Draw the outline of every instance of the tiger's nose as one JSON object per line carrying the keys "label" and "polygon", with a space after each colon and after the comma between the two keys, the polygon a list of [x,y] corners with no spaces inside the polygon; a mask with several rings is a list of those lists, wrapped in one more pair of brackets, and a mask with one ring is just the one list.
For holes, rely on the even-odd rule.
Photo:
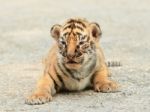
{"label": "tiger's nose", "polygon": [[68,53],[67,56],[68,59],[71,60],[75,57],[75,54],[73,53]]}

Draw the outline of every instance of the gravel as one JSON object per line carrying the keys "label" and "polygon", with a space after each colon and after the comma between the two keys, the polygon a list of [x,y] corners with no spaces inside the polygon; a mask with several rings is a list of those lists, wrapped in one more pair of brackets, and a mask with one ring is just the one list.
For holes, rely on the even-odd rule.
{"label": "gravel", "polygon": [[[150,27],[149,29],[150,21],[150,0],[145,0],[140,1],[138,0],[81,0],[42,0],[44,1],[38,0],[14,0],[10,1],[6,0],[0,0],[0,42],[0,112],[150,112],[150,35]],[[49,33],[50,27],[54,24],[62,22],[71,17],[84,17],[91,21],[95,21],[99,23],[103,31],[103,35],[100,41],[102,47],[106,57],[106,60],[114,60],[121,61],[123,66],[110,68],[112,75],[111,79],[116,80],[121,86],[120,90],[115,93],[97,93],[92,90],[86,90],[81,92],[67,93],[59,93],[54,97],[52,102],[42,105],[26,105],[24,102],[25,97],[35,88],[37,81],[43,72],[42,60],[46,55],[54,42]]]}

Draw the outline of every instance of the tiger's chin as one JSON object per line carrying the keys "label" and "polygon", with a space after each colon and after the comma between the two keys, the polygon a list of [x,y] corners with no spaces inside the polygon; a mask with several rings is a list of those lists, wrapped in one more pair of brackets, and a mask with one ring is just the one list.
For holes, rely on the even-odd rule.
{"label": "tiger's chin", "polygon": [[80,63],[66,63],[65,65],[68,69],[72,69],[76,70],[80,68],[81,68],[82,64]]}
{"label": "tiger's chin", "polygon": [[76,70],[81,68],[82,66],[82,65],[84,58],[80,58],[82,57],[78,58],[75,58],[70,60],[67,58],[65,58],[64,63],[66,68]]}

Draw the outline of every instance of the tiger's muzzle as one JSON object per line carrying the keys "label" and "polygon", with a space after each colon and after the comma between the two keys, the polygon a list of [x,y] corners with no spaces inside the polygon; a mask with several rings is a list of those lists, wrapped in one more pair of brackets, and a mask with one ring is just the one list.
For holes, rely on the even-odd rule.
{"label": "tiger's muzzle", "polygon": [[82,54],[80,57],[77,57],[75,53],[73,55],[69,55],[71,54],[67,55],[67,57],[64,57],[64,62],[67,68],[72,69],[79,69],[81,67],[84,60],[84,58]]}

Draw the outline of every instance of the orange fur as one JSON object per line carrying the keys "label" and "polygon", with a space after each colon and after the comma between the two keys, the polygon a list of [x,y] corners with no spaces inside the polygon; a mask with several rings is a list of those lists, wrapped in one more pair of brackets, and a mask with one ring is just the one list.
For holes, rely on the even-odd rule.
{"label": "orange fur", "polygon": [[[63,27],[63,31],[60,24],[59,26],[55,25],[51,30],[51,32],[52,36],[56,39],[57,43],[52,48],[49,53],[48,57],[45,60],[45,68],[44,73],[40,80],[39,81],[36,89],[34,93],[26,99],[26,103],[29,104],[42,104],[52,100],[52,95],[53,95],[63,89],[66,89],[72,91],[76,91],[85,89],[87,87],[92,86],[96,92],[110,92],[115,91],[118,87],[117,83],[108,79],[108,76],[109,72],[107,66],[106,67],[104,56],[102,51],[98,43],[99,37],[101,33],[100,27],[96,24],[94,23],[90,23],[87,21],[83,19],[69,19]],[[82,30],[82,32],[90,36],[86,37],[89,38],[90,42],[93,42],[95,46],[95,52],[91,58],[85,58],[89,56],[88,55],[83,53],[78,59],[78,57],[74,58],[75,56],[76,48],[78,40],[79,41],[76,35],[73,35],[74,32],[78,31],[78,29]],[[68,38],[67,43],[68,41],[67,54],[67,58],[60,58],[58,54],[59,53],[59,49],[60,47],[58,43],[60,36],[61,33],[66,31],[70,33],[70,35],[66,38]],[[81,61],[84,55],[84,61],[88,62],[89,64],[90,65],[86,64],[85,65],[78,63],[83,61]],[[73,60],[77,63],[69,63],[68,65],[68,60]],[[90,43],[86,43],[83,48],[89,47]],[[70,27],[69,27],[70,23],[75,25]],[[87,70],[92,67],[93,68],[89,71]],[[62,49],[63,53],[66,51]],[[74,28],[75,30],[73,31],[73,26]],[[92,62],[93,59],[93,64]]]}

